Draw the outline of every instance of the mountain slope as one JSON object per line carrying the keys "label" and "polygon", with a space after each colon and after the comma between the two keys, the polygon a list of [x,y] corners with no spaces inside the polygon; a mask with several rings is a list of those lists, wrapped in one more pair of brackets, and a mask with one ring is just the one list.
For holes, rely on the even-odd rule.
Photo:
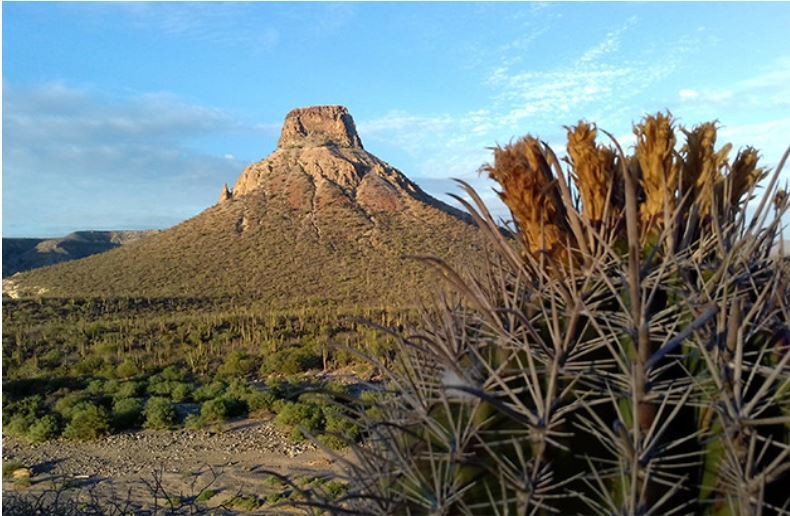
{"label": "mountain slope", "polygon": [[475,259],[482,250],[477,230],[463,214],[429,196],[397,170],[364,150],[349,113],[339,105],[294,110],[287,115],[277,150],[267,158],[246,168],[232,190],[223,189],[218,204],[169,230],[100,255],[16,276],[9,287],[18,295],[34,294],[80,296],[205,296],[253,298],[270,302],[274,306],[300,306],[325,303],[391,305],[410,303],[431,291],[431,271],[407,255],[435,255],[457,264]]}

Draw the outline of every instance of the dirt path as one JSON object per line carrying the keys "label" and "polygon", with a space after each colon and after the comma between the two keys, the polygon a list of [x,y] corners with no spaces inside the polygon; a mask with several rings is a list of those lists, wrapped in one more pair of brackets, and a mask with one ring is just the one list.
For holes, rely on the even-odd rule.
{"label": "dirt path", "polygon": [[221,432],[182,430],[172,432],[140,431],[115,435],[91,442],[61,440],[32,445],[10,438],[3,439],[3,462],[16,461],[32,469],[31,486],[23,488],[5,479],[3,483],[3,493],[26,491],[32,493],[50,488],[54,485],[79,485],[101,496],[118,500],[127,498],[139,505],[151,504],[151,486],[157,476],[169,497],[194,497],[211,482],[210,489],[217,491],[208,504],[213,507],[240,495],[260,496],[270,476],[264,470],[300,475],[315,476],[329,472],[334,466],[324,453],[309,443],[292,443],[275,428],[270,420],[255,420],[247,419],[226,424]]}

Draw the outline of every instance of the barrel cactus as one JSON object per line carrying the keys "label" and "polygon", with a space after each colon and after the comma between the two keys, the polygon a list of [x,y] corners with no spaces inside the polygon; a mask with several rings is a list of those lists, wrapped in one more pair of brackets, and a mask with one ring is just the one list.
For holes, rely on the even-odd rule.
{"label": "barrel cactus", "polygon": [[398,336],[397,362],[386,369],[388,392],[375,398],[376,410],[359,411],[366,439],[344,463],[349,490],[341,509],[372,514],[689,514],[756,514],[788,511],[790,476],[790,311],[788,307],[788,260],[781,249],[781,219],[789,204],[778,183],[787,152],[773,174],[758,166],[758,151],[748,146],[732,157],[731,146],[716,147],[717,125],[709,122],[687,130],[678,128],[669,113],[649,116],[634,126],[636,142],[629,156],[607,133],[584,121],[567,129],[567,157],[561,162],[549,146],[530,135],[494,151],[494,162],[480,169],[501,185],[500,195],[513,217],[512,231],[502,229],[469,185],[461,184],[468,197],[458,199],[476,220],[492,249],[484,268],[461,273],[430,257],[451,288],[413,333]]}

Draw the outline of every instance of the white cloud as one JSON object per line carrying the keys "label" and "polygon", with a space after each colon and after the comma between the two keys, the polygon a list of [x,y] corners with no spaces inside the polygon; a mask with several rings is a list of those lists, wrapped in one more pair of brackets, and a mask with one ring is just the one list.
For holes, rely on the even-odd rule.
{"label": "white cloud", "polygon": [[705,90],[681,89],[677,95],[682,103],[690,103],[698,105],[705,104],[715,105],[719,107],[726,104],[730,105],[735,94],[732,90],[718,89],[713,90],[711,89]]}
{"label": "white cloud", "polygon": [[681,89],[678,93],[679,98],[682,100],[690,99],[694,99],[699,97],[699,93],[695,90],[691,89]]}
{"label": "white cloud", "polygon": [[[740,89],[752,91],[760,91],[767,90],[773,93],[784,92],[788,92],[788,83],[790,80],[790,56],[783,56],[767,67],[759,74],[751,78],[743,80],[738,83]],[[785,95],[784,100],[788,100]]]}
{"label": "white cloud", "polygon": [[[79,11],[84,20],[100,25],[110,16],[118,18],[132,29],[159,37],[171,38],[183,41],[202,42],[225,47],[242,47],[246,50],[264,54],[278,49],[285,39],[302,38],[309,39],[331,35],[345,29],[356,14],[356,6],[345,3],[319,3],[308,5],[283,5],[275,7],[264,2],[91,2],[85,3],[64,3],[60,8]],[[284,35],[276,27],[284,20],[299,25],[301,30]]]}
{"label": "white cloud", "polygon": [[42,142],[66,144],[70,142],[163,142],[195,136],[214,131],[232,128],[236,123],[229,115],[217,109],[187,104],[172,95],[164,93],[154,93],[121,100],[93,95],[88,91],[69,88],[61,84],[52,84],[21,92],[15,87],[5,86],[8,109],[4,113],[4,124],[15,141],[20,140],[24,143]]}
{"label": "white cloud", "polygon": [[[723,86],[711,87],[693,85],[695,96],[679,95],[684,125],[692,125],[704,121],[719,119],[721,127],[718,134],[719,143],[732,142],[735,148],[751,145],[759,149],[763,157],[762,161],[766,166],[775,167],[790,142],[790,57],[784,56],[764,67],[748,78],[734,81]],[[783,177],[790,178],[790,171],[784,170]]]}
{"label": "white cloud", "polygon": [[246,164],[229,155],[209,155],[192,150],[189,145],[191,140],[218,134],[247,130],[229,114],[213,108],[187,103],[169,94],[159,93],[121,99],[95,95],[88,91],[57,84],[26,90],[4,84],[3,157],[4,232],[24,233],[26,227],[40,227],[51,236],[82,228],[88,223],[115,228],[162,227],[177,223],[210,205],[223,182],[232,181]]}
{"label": "white cloud", "polygon": [[596,62],[606,55],[614,53],[620,48],[622,37],[629,29],[635,25],[638,20],[636,17],[632,16],[621,26],[609,32],[601,42],[588,49],[584,52],[579,60],[580,64]]}
{"label": "white cloud", "polygon": [[627,122],[640,113],[633,111],[633,100],[673,71],[684,53],[690,52],[694,48],[689,39],[670,43],[662,52],[663,58],[651,57],[624,59],[619,55],[621,46],[639,21],[633,17],[623,25],[607,33],[600,40],[566,62],[556,62],[552,68],[534,69],[520,61],[519,56],[543,32],[537,31],[518,38],[510,45],[500,46],[501,58],[480,81],[492,90],[488,100],[463,113],[438,113],[422,115],[400,111],[389,113],[375,119],[361,121],[358,125],[363,140],[379,141],[400,147],[419,163],[413,173],[424,180],[426,190],[435,195],[441,195],[447,190],[431,190],[438,185],[446,186],[439,178],[456,177],[464,179],[483,192],[497,214],[504,217],[506,211],[492,191],[493,183],[477,174],[478,167],[491,159],[490,146],[508,143],[513,138],[529,132],[551,142],[562,142],[552,146],[559,154],[563,151],[565,131],[560,125],[588,117],[605,128],[614,121],[619,125],[610,129],[625,134],[625,144],[633,139],[623,131],[623,120]]}
{"label": "white cloud", "polygon": [[400,111],[394,111],[375,119],[361,121],[357,123],[358,130],[364,140],[385,141],[390,144],[394,144],[412,156],[418,156],[424,152],[426,145],[430,145],[446,137],[456,123],[455,117],[448,115],[423,116],[410,114]]}
{"label": "white cloud", "polygon": [[[680,99],[687,102],[690,106],[699,111],[726,108],[730,112],[741,110],[768,109],[774,112],[781,109],[790,107],[790,57],[781,57],[750,78],[734,81],[725,88],[717,87],[697,87],[693,89],[684,89],[679,92]],[[693,91],[693,95],[683,93]]]}
{"label": "white cloud", "polygon": [[126,22],[132,29],[171,38],[209,43],[220,46],[243,46],[248,49],[267,52],[276,48],[280,41],[280,33],[272,26],[262,24],[260,16],[252,16],[252,10],[257,8],[254,4],[236,3],[196,2],[185,3],[177,2],[98,2],[96,3],[64,3],[60,8],[79,11],[84,20],[100,25],[105,23],[106,18],[112,16]]}
{"label": "white cloud", "polygon": [[[785,150],[790,146],[790,117],[786,117],[768,121],[731,125],[723,125],[718,132],[719,142],[732,142],[736,149],[748,145],[754,145],[761,153],[763,163],[770,166],[776,166]],[[783,176],[790,178],[790,170],[783,170]]]}

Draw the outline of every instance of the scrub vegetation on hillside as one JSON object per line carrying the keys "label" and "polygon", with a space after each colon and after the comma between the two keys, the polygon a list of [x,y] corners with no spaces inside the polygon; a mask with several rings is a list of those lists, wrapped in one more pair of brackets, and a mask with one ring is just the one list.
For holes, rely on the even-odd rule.
{"label": "scrub vegetation on hillside", "polygon": [[386,364],[391,358],[392,340],[358,321],[362,319],[389,326],[401,326],[410,316],[408,312],[392,313],[382,310],[264,312],[254,308],[235,309],[198,300],[170,299],[46,299],[4,301],[3,365],[3,433],[36,443],[61,436],[72,439],[94,439],[110,433],[139,429],[168,430],[185,426],[210,428],[226,420],[249,415],[274,416],[278,427],[295,440],[304,440],[303,429],[334,447],[345,445],[331,434],[357,436],[354,426],[347,424],[343,407],[350,399],[347,386],[331,382],[331,374],[337,370],[353,371],[360,381],[376,372],[357,357],[359,352],[373,353]]}

